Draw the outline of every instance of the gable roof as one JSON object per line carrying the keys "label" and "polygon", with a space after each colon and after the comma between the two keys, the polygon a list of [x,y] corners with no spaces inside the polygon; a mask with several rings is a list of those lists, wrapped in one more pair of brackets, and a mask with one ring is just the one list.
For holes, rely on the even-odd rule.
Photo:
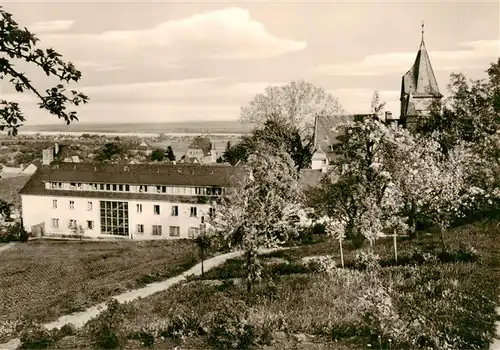
{"label": "gable roof", "polygon": [[340,143],[339,137],[343,133],[340,131],[333,131],[332,129],[342,123],[361,120],[374,114],[344,114],[342,115],[320,115],[315,117],[314,138],[314,150],[317,151],[321,150],[326,154],[327,158],[331,160],[334,156],[330,146],[332,146]]}
{"label": "gable roof", "polygon": [[142,141],[137,148],[137,150],[149,150],[152,148],[144,141]]}
{"label": "gable roof", "polygon": [[[243,177],[245,169],[236,167],[216,165],[170,164],[160,164],[156,165],[144,164],[130,164],[126,166],[115,164],[69,163],[63,163],[49,166],[44,165],[39,168],[21,190],[20,194],[46,194],[44,182],[106,183],[148,185],[191,186],[209,187],[213,186],[220,187],[232,187]],[[75,191],[68,191],[76,195]],[[124,195],[131,195],[129,192]],[[86,191],[77,191],[81,193]]]}
{"label": "gable roof", "polygon": [[210,155],[210,152],[212,148],[212,144],[209,138],[208,137],[196,136],[188,147],[188,149],[201,149],[203,152],[204,156],[206,156]]}

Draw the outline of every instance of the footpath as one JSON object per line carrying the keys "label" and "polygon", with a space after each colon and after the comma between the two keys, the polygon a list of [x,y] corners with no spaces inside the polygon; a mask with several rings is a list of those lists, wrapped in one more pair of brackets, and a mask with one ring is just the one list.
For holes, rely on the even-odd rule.
{"label": "footpath", "polygon": [[500,350],[500,307],[497,307],[496,309],[497,317],[497,321],[495,322],[496,328],[496,334],[492,344],[491,343],[490,349],[493,350]]}

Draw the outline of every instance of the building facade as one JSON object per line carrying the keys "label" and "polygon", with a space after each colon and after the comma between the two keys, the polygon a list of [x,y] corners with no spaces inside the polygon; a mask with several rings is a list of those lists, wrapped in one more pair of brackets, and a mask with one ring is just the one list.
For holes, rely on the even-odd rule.
{"label": "building facade", "polygon": [[80,235],[91,238],[125,238],[139,240],[194,238],[199,232],[200,226],[208,216],[213,215],[212,201],[234,186],[243,175],[241,168],[224,166],[182,165],[165,164],[161,165],[95,165],[87,163],[71,164],[62,164],[40,167],[21,190],[23,227],[34,235],[55,236],[71,236]]}

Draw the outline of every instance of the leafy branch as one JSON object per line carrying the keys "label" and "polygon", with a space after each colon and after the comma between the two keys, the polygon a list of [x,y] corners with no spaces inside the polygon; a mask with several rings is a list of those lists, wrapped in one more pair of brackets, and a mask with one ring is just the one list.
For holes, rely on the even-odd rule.
{"label": "leafy branch", "polygon": [[[51,48],[43,50],[35,47],[39,39],[25,28],[21,29],[16,21],[12,18],[12,14],[5,12],[0,6],[0,79],[7,79],[14,85],[16,92],[22,93],[28,90],[37,96],[39,108],[46,110],[60,119],[64,119],[68,125],[73,121],[78,120],[76,111],[68,111],[68,105],[77,106],[88,102],[87,96],[74,90],[67,90],[63,84],[58,84],[50,89],[46,89],[44,95],[40,91],[24,73],[20,72],[14,64],[13,60],[21,60],[35,65],[42,70],[48,76],[56,77],[62,82],[67,83],[80,81],[82,74],[71,62],[63,62],[61,54]],[[9,133],[16,135],[19,128],[26,119],[18,103],[0,99],[0,131],[10,128]]]}

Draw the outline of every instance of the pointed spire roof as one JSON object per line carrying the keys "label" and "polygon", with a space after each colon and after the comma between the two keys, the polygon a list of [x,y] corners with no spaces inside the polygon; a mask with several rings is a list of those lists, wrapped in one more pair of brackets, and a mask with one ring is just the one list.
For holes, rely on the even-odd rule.
{"label": "pointed spire roof", "polygon": [[424,37],[424,26],[422,22],[422,37],[419,49],[414,63],[412,67],[403,77],[403,92],[408,95],[424,97],[442,97],[442,95],[439,91],[438,85],[433,71],[428,53],[425,46]]}

